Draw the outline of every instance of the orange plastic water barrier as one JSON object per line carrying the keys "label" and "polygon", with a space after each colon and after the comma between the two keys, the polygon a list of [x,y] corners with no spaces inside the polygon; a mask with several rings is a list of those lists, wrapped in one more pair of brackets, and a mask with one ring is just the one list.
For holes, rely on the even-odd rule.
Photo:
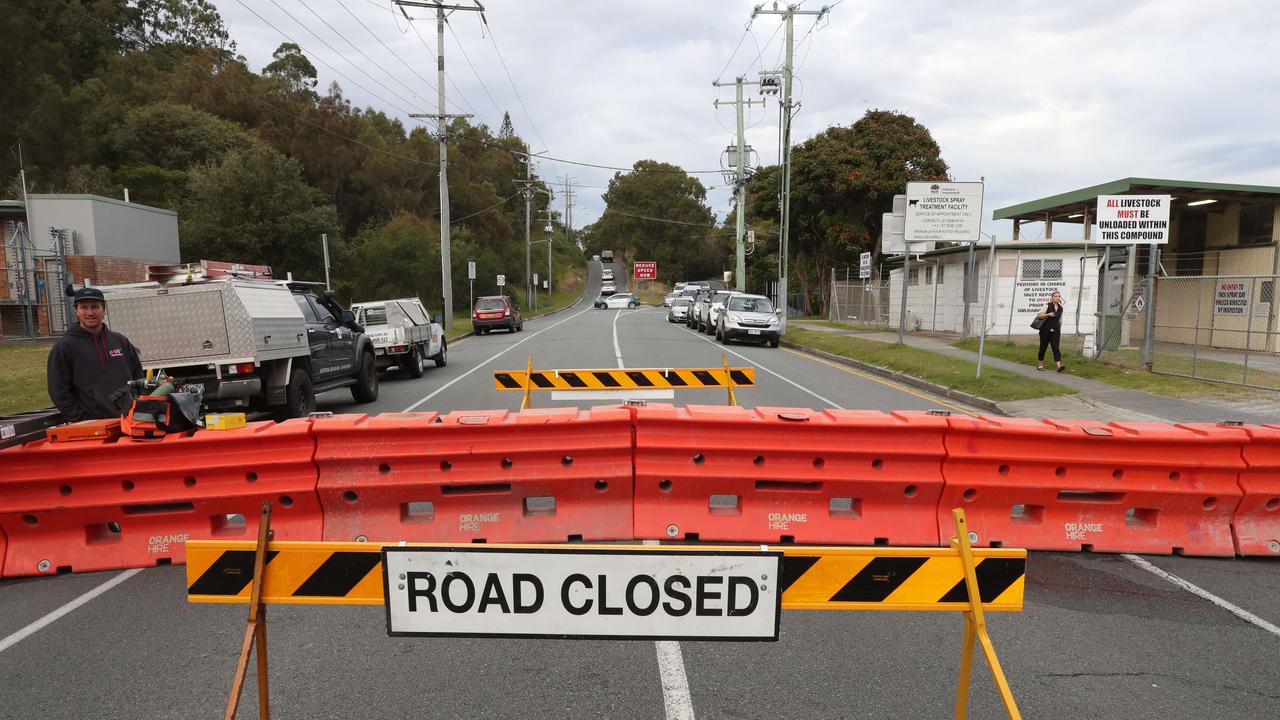
{"label": "orange plastic water barrier", "polygon": [[625,407],[614,406],[589,409],[557,408],[512,412],[504,410],[341,416],[315,421],[319,475],[318,492],[325,514],[325,541],[552,542],[631,539],[632,535],[631,415]]}
{"label": "orange plastic water barrier", "polygon": [[952,417],[946,439],[947,457],[942,466],[945,483],[937,522],[941,529],[950,523],[949,508],[963,507],[980,546],[1012,546],[1052,550],[1082,550],[1223,556],[1235,555],[1230,522],[1242,495],[1238,482],[1244,463],[1241,449],[1248,436],[1237,428],[1165,424]]}
{"label": "orange plastic water barrier", "polygon": [[43,440],[0,451],[0,528],[8,538],[3,573],[8,577],[60,572],[101,570],[184,562],[187,539],[247,539],[255,536],[261,502],[269,500],[276,504],[272,524],[277,539],[314,540],[320,536],[322,519],[315,491],[314,444],[307,419],[283,423],[259,422],[237,430],[170,436],[152,442],[125,438],[58,443]]}
{"label": "orange plastic water barrier", "polygon": [[1244,447],[1244,457],[1247,467],[1241,474],[1240,483],[1244,495],[1234,515],[1233,524],[1238,554],[1248,556],[1280,556],[1280,425],[1254,425],[1243,428],[1251,440]]}
{"label": "orange plastic water barrier", "polygon": [[759,407],[649,405],[633,409],[636,415],[636,478],[635,523],[637,538],[884,545],[938,545],[937,504],[941,493],[946,419],[922,413],[800,409]]}

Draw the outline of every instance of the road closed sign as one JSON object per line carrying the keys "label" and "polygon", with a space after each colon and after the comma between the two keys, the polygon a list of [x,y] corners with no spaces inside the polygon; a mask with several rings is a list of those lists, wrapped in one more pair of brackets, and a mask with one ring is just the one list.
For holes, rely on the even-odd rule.
{"label": "road closed sign", "polygon": [[484,636],[538,638],[627,638],[777,641],[780,615],[779,586],[782,553],[771,551],[702,551],[665,548],[641,549],[418,547],[383,547],[384,584],[388,629],[390,636]]}

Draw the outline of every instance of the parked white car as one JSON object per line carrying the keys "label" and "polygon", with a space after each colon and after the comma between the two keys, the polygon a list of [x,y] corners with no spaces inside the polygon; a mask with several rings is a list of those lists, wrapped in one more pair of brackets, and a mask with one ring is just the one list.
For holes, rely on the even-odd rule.
{"label": "parked white car", "polygon": [[637,296],[632,293],[618,293],[606,298],[602,298],[596,301],[595,306],[598,309],[615,308],[637,308],[641,305]]}
{"label": "parked white car", "polygon": [[716,290],[702,300],[696,307],[699,314],[697,321],[698,329],[705,334],[714,334],[718,325],[720,312],[728,298],[737,292],[729,290]]}
{"label": "parked white car", "polygon": [[780,311],[775,310],[770,300],[764,296],[735,293],[728,298],[720,314],[719,322],[716,329],[716,338],[726,345],[735,340],[766,342],[772,347],[778,347],[781,335]]}

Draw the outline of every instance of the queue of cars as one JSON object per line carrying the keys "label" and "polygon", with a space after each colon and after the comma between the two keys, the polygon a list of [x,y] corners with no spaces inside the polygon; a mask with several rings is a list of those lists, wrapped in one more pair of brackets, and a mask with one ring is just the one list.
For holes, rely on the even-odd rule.
{"label": "queue of cars", "polygon": [[767,343],[770,347],[779,347],[782,325],[780,311],[776,311],[768,297],[727,290],[710,288],[704,284],[694,285],[685,284],[669,296],[667,319],[671,323],[682,322],[688,327],[716,337],[723,344],[738,341]]}

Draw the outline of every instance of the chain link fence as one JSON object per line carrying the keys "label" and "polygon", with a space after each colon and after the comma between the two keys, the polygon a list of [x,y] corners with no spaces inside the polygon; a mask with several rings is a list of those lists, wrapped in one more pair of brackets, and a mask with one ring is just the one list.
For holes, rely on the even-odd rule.
{"label": "chain link fence", "polygon": [[856,272],[846,268],[843,274],[833,269],[827,306],[828,321],[866,327],[889,328],[891,320],[890,295],[890,283],[888,275],[881,276],[877,271],[871,278],[859,279]]}
{"label": "chain link fence", "polygon": [[[1156,281],[1154,302],[1152,371],[1226,383],[1280,390],[1280,335],[1277,331],[1275,296],[1277,276],[1271,275],[1163,276]],[[1144,317],[1131,311],[1131,343],[1140,347],[1145,338]]]}

